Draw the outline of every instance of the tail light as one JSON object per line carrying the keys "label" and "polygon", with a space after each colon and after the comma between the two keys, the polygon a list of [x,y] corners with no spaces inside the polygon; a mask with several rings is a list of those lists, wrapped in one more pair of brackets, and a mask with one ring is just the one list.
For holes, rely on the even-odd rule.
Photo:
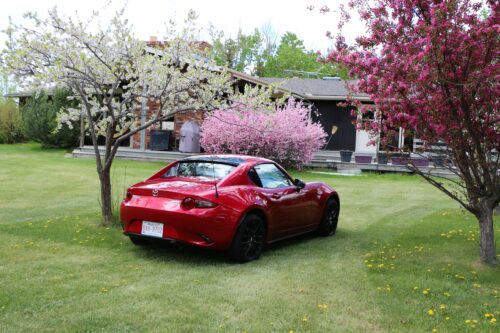
{"label": "tail light", "polygon": [[133,196],[131,192],[129,191],[127,191],[126,194],[126,200],[128,200],[132,199],[132,195]]}
{"label": "tail light", "polygon": [[190,197],[186,197],[182,202],[182,207],[187,210],[189,210],[195,208],[213,208],[217,206],[217,204],[207,200],[197,199],[196,199]]}

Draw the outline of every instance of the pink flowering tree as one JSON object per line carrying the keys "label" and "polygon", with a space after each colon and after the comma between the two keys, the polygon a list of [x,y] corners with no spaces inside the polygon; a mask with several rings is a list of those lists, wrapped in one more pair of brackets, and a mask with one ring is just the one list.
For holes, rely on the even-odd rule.
{"label": "pink flowering tree", "polygon": [[[480,256],[483,262],[493,265],[498,264],[494,235],[493,213],[500,201],[499,160],[500,134],[499,89],[500,69],[499,56],[500,6],[498,1],[446,0],[349,0],[350,11],[341,9],[340,32],[336,40],[336,47],[327,60],[344,64],[349,70],[349,74],[358,79],[357,84],[350,87],[352,91],[369,93],[382,122],[366,123],[375,136],[379,131],[388,132],[401,127],[424,141],[428,149],[440,143],[446,144],[439,153],[444,155],[445,166],[458,176],[454,179],[448,180],[437,178],[409,163],[410,167],[439,189],[458,202],[467,210],[476,216],[480,230]],[[342,25],[349,20],[355,9],[367,28],[367,34],[356,39],[355,45],[347,45],[342,35]],[[367,107],[359,106],[359,113],[367,112]]]}
{"label": "pink flowering tree", "polygon": [[231,109],[221,109],[211,112],[202,124],[201,145],[208,153],[224,153],[245,154],[265,157],[275,160],[288,167],[300,167],[305,163],[311,160],[314,152],[320,149],[324,145],[326,135],[320,124],[313,123],[309,116],[310,108],[305,106],[299,101],[294,101],[291,97],[285,105],[276,107],[274,110],[245,103],[234,104]]}

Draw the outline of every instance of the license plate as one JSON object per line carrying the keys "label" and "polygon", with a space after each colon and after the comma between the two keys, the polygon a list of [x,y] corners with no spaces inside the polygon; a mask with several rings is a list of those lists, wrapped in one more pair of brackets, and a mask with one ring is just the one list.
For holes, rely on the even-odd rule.
{"label": "license plate", "polygon": [[152,222],[148,221],[143,221],[142,223],[142,227],[141,234],[144,235],[163,238],[163,224],[161,223]]}

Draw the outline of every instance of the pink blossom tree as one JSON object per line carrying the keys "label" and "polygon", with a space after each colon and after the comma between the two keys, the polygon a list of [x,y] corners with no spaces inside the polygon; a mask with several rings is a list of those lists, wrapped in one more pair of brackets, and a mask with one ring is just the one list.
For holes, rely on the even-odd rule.
{"label": "pink blossom tree", "polygon": [[[478,219],[480,231],[480,256],[483,262],[493,265],[498,264],[494,239],[493,212],[500,199],[500,178],[498,150],[500,146],[499,80],[500,76],[499,50],[500,16],[500,6],[498,1],[446,0],[353,0],[347,5],[357,12],[367,28],[367,34],[356,39],[356,44],[348,47],[342,35],[342,25],[350,19],[348,11],[344,10],[340,24],[340,32],[336,40],[336,48],[326,60],[344,64],[358,81],[350,87],[354,92],[364,92],[370,95],[383,122],[371,123],[370,128],[375,135],[379,130],[386,132],[399,127],[413,133],[429,146],[444,143],[447,147],[440,152],[445,155],[446,166],[457,175],[456,179],[446,180],[435,177],[412,164],[408,165],[433,185],[458,202]],[[357,109],[362,113],[367,111],[366,107],[361,106]]]}
{"label": "pink blossom tree", "polygon": [[245,154],[266,157],[277,161],[285,166],[300,167],[305,163],[311,160],[314,152],[320,149],[324,144],[326,135],[320,124],[313,123],[309,116],[310,108],[305,106],[299,101],[294,101],[291,97],[286,104],[278,107],[274,110],[245,103],[234,104],[231,109],[221,109],[211,112],[202,124],[201,145],[208,153],[226,153]]}

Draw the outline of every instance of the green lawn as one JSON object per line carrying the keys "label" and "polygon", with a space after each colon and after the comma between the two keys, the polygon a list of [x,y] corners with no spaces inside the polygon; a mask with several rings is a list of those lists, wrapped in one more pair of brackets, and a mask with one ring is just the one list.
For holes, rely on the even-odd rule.
{"label": "green lawn", "polygon": [[[295,175],[307,181],[318,180],[327,182],[339,191],[342,206],[338,232],[334,237],[324,238],[309,235],[270,246],[258,261],[242,265],[228,262],[224,254],[175,245],[144,249],[133,246],[118,228],[99,227],[98,183],[94,160],[66,158],[61,150],[42,150],[36,145],[0,146],[0,332],[96,332],[144,331],[149,332],[317,332],[432,332],[500,332],[500,318],[500,269],[483,266],[478,259],[477,225],[473,217],[461,210],[457,204],[415,176],[397,175],[367,175],[356,177],[342,177],[302,172]],[[125,186],[150,175],[163,164],[126,161],[116,161],[113,172],[116,198],[121,197]],[[497,240],[500,230],[497,218],[495,229]]]}

